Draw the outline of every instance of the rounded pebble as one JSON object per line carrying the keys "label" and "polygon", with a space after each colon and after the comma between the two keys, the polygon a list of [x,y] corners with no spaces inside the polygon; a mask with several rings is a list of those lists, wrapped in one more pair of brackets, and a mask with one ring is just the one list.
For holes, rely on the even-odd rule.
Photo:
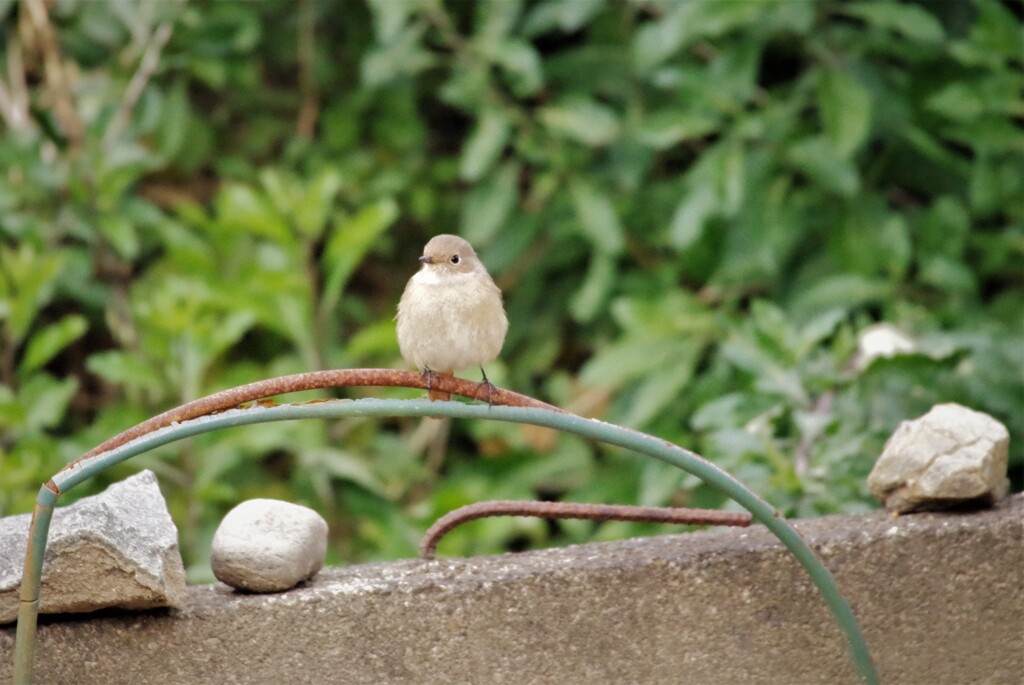
{"label": "rounded pebble", "polygon": [[277,592],[289,589],[314,576],[323,566],[327,543],[328,524],[318,513],[304,506],[278,500],[264,499],[252,499],[239,504],[224,517],[213,538],[211,550],[211,565],[215,576],[222,582],[238,589],[260,593]]}

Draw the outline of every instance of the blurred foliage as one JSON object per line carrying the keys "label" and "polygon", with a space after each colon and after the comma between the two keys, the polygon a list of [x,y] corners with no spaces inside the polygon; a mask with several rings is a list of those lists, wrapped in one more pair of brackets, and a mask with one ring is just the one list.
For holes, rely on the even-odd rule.
{"label": "blurred foliage", "polygon": [[[0,515],[30,510],[37,487],[67,461],[122,429],[183,401],[261,378],[319,368],[402,365],[394,335],[393,309],[423,243],[436,232],[458,232],[474,242],[505,293],[512,327],[501,358],[489,370],[496,383],[586,414],[642,429],[707,455],[789,514],[804,516],[872,508],[864,478],[894,426],[939,402],[957,401],[992,414],[1009,426],[1016,489],[1024,464],[1024,77],[1020,2],[551,0],[470,3],[414,0],[131,3],[55,0],[41,17],[10,0],[0,0],[0,482]],[[242,499],[261,495],[306,503],[329,518],[334,562],[409,556],[432,519],[459,505],[488,498],[554,498],[621,503],[722,506],[721,496],[665,465],[535,428],[498,424],[352,421],[264,425],[203,436],[135,459],[74,494],[83,495],[144,466],[158,471],[195,581],[209,578],[207,543],[222,513]],[[441,553],[480,553],[665,530],[653,526],[498,519],[469,525],[444,542]],[[873,360],[857,353],[859,334],[880,321],[897,328],[914,349]],[[337,394],[412,396],[410,391],[363,390]]]}

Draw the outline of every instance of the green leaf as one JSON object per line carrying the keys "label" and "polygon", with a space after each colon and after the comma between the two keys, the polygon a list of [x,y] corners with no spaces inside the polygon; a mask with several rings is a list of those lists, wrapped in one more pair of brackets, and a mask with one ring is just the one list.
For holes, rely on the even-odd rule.
{"label": "green leaf", "polygon": [[1000,205],[1000,184],[997,167],[996,155],[988,153],[976,155],[972,166],[968,191],[971,208],[977,212],[984,213],[997,211]]}
{"label": "green leaf", "polygon": [[732,392],[713,399],[703,404],[693,413],[690,423],[696,430],[705,431],[731,428],[745,424],[759,415],[764,414],[777,403],[776,399],[748,392]]}
{"label": "green leaf", "polygon": [[960,199],[951,195],[944,195],[936,199],[926,213],[920,218],[915,237],[919,252],[926,254],[942,254],[956,259],[962,255],[970,229],[971,218]]}
{"label": "green leaf", "polygon": [[832,276],[828,276],[801,290],[793,300],[792,309],[805,315],[812,315],[831,308],[838,307],[848,309],[874,302],[884,302],[893,297],[893,285],[884,279],[874,278],[854,274],[842,273]]}
{"label": "green leaf", "polygon": [[620,132],[620,124],[614,112],[607,107],[589,99],[575,98],[562,104],[542,108],[539,113],[541,121],[551,130],[590,147],[600,147],[608,145],[618,137]]}
{"label": "green leaf", "polygon": [[239,184],[229,184],[219,192],[216,200],[218,223],[230,230],[239,230],[286,244],[293,243],[292,233],[287,221],[283,218],[278,210],[269,200],[267,195],[259,193],[250,186]]}
{"label": "green leaf", "polygon": [[468,181],[477,181],[489,170],[504,148],[510,133],[509,122],[500,109],[487,109],[481,115],[474,130],[466,142],[460,161],[459,173],[461,178]]}
{"label": "green leaf", "polygon": [[530,37],[546,33],[556,28],[564,33],[571,33],[580,29],[605,7],[607,0],[589,0],[582,2],[565,2],[565,0],[545,0],[532,8],[525,19],[522,31],[524,35]]}
{"label": "green leaf", "polygon": [[800,170],[809,180],[843,197],[850,197],[859,190],[860,182],[857,170],[850,161],[840,158],[830,143],[821,137],[811,137],[794,144],[787,154],[788,161]]}
{"label": "green leaf", "polygon": [[66,264],[65,253],[58,251],[47,254],[39,254],[35,247],[26,242],[17,247],[0,247],[0,306],[0,312],[6,309],[5,317],[9,344],[18,345],[24,339],[39,312],[51,299],[60,270]]}
{"label": "green leaf", "polygon": [[961,122],[970,122],[985,113],[986,105],[983,99],[972,83],[957,81],[949,84],[926,100],[925,104],[928,109],[951,120]]}
{"label": "green leaf", "polygon": [[752,338],[737,334],[728,340],[721,348],[723,356],[738,367],[749,373],[754,380],[754,385],[758,390],[767,394],[781,396],[801,406],[806,406],[809,400],[807,391],[798,372],[795,368],[777,360],[763,348]]}
{"label": "green leaf", "polygon": [[327,311],[333,311],[345,286],[355,269],[377,243],[379,238],[399,217],[399,208],[393,198],[385,198],[363,208],[351,218],[339,220],[328,240],[322,258],[324,272],[327,274],[324,286],[324,298],[321,305]]}
{"label": "green leaf", "polygon": [[460,224],[460,234],[475,245],[487,245],[505,224],[511,211],[518,199],[518,186],[519,166],[513,162],[507,162],[481,182],[477,184],[465,199]]}
{"label": "green leaf", "polygon": [[484,2],[476,5],[477,17],[477,27],[473,37],[487,46],[503,39],[512,32],[522,13],[522,0],[503,0],[499,2]]}
{"label": "green leaf", "polygon": [[159,152],[163,156],[169,158],[175,157],[182,149],[186,141],[186,135],[192,124],[192,116],[189,104],[186,80],[182,78],[177,80],[169,89],[166,97],[160,108],[160,117],[156,135]]}
{"label": "green leaf", "polygon": [[282,217],[288,217],[298,203],[297,199],[301,191],[302,185],[295,176],[277,167],[266,167],[261,169],[258,175],[266,202],[273,206]]}
{"label": "green leaf", "polygon": [[393,357],[399,353],[396,336],[396,325],[392,316],[390,316],[374,323],[360,327],[346,342],[344,350],[347,359],[359,361],[384,357]]}
{"label": "green leaf", "polygon": [[[8,386],[0,384],[0,426],[16,429],[24,428],[26,421],[26,412],[24,407]],[[13,429],[10,433],[14,433]]]}
{"label": "green leaf", "polygon": [[399,37],[403,28],[416,11],[417,7],[415,3],[401,0],[366,0],[373,22],[375,35],[378,41],[384,44],[391,43]]}
{"label": "green leaf", "polygon": [[634,393],[634,398],[622,420],[623,424],[629,426],[643,426],[658,414],[667,410],[670,402],[677,397],[682,389],[692,380],[697,361],[704,346],[693,340],[681,341],[677,347],[678,352],[673,358],[672,364],[661,371],[650,376],[638,385]]}
{"label": "green leaf", "polygon": [[625,330],[642,337],[661,336],[674,339],[680,337],[696,336],[708,337],[717,331],[714,313],[692,293],[677,289],[670,289],[666,291],[659,291],[657,298],[646,297],[619,297],[612,303],[611,314],[616,323]]}
{"label": "green leaf", "polygon": [[311,451],[303,451],[300,461],[301,466],[306,469],[325,472],[336,478],[360,485],[368,490],[381,496],[387,496],[386,487],[368,466],[365,459],[353,453],[326,447]]}
{"label": "green leaf", "polygon": [[641,73],[647,73],[676,53],[693,36],[690,27],[694,24],[696,16],[700,11],[699,2],[680,2],[674,4],[661,20],[645,24],[637,31],[633,40],[633,56],[637,69]]}
{"label": "green leaf", "polygon": [[[367,52],[363,58],[361,72],[364,85],[371,87],[380,87],[391,84],[403,78],[410,77],[432,66],[436,60],[434,55],[423,48],[421,42],[426,26],[421,23],[414,23],[402,29],[385,44]],[[388,0],[385,4],[404,4],[393,0]]]}
{"label": "green leaf", "polygon": [[650,372],[664,368],[672,364],[678,353],[676,341],[663,338],[643,337],[639,338],[631,337],[602,349],[585,364],[579,376],[579,380],[586,385],[597,387],[615,387],[627,381]]}
{"label": "green leaf", "polygon": [[716,180],[719,188],[722,213],[728,217],[733,217],[742,208],[746,187],[746,151],[741,141],[737,138],[730,138],[720,143],[716,148],[716,152],[720,150],[721,154],[712,155],[712,160],[715,164]]}
{"label": "green leaf", "polygon": [[233,311],[218,317],[217,324],[209,329],[201,331],[204,335],[195,338],[196,347],[203,355],[202,363],[207,366],[240,340],[254,326],[256,318],[251,311]]}
{"label": "green leaf", "polygon": [[18,401],[25,409],[26,429],[34,432],[52,428],[62,420],[72,397],[78,388],[78,383],[76,377],[69,377],[59,381],[46,373],[38,373],[31,376],[20,388]]}
{"label": "green leaf", "polygon": [[788,313],[772,302],[758,299],[751,302],[748,327],[743,329],[740,334],[746,342],[750,342],[768,360],[788,366],[795,365],[799,358],[798,336]]}
{"label": "green leaf", "polygon": [[878,262],[881,269],[888,275],[897,280],[902,278],[910,262],[912,247],[906,220],[902,215],[894,214],[886,218],[878,228],[876,234],[875,247],[882,255]]}
{"label": "green leaf", "polygon": [[[844,212],[831,234],[832,244],[845,267],[851,271],[859,271],[867,275],[882,274],[901,277],[909,262],[911,250],[908,228],[903,217],[890,211],[882,198],[871,194],[864,193],[859,196],[859,201]],[[866,249],[865,245],[870,245],[872,249]]]}
{"label": "green leaf", "polygon": [[718,197],[713,187],[707,182],[698,182],[695,186],[687,191],[680,200],[673,214],[670,226],[669,237],[670,243],[679,250],[685,250],[697,242],[702,236],[708,220],[717,214]]}
{"label": "green leaf", "polygon": [[913,41],[924,43],[939,43],[945,39],[945,33],[939,20],[932,14],[918,5],[899,2],[863,2],[859,3],[847,3],[839,7],[841,12],[861,18],[876,28],[892,30]]}
{"label": "green leaf", "polygon": [[86,319],[82,315],[73,314],[65,317],[56,323],[52,324],[32,335],[27,344],[25,352],[19,367],[22,374],[28,374],[43,366],[72,342],[83,335],[88,327]]}
{"label": "green leaf", "polygon": [[840,324],[847,316],[847,312],[841,308],[837,308],[824,311],[810,319],[798,332],[798,346],[794,351],[797,357],[802,357],[810,353],[813,348],[832,335]]}
{"label": "green leaf", "polygon": [[153,367],[150,363],[126,351],[111,350],[95,353],[86,360],[86,368],[91,372],[116,385],[122,385],[130,389],[138,389],[155,394],[163,388],[164,379]]}
{"label": "green leaf", "polygon": [[318,238],[324,231],[328,222],[328,218],[333,211],[335,199],[343,186],[343,180],[341,174],[335,169],[329,168],[323,170],[307,183],[305,191],[296,202],[292,202],[292,210],[296,227],[304,235],[310,238]]}
{"label": "green leaf", "polygon": [[608,197],[607,193],[600,192],[592,185],[581,178],[575,178],[570,185],[570,192],[580,230],[597,250],[606,254],[618,254],[622,250],[624,242],[623,231],[614,207]]}
{"label": "green leaf", "polygon": [[664,150],[686,140],[698,139],[715,131],[720,126],[717,118],[709,114],[681,111],[674,109],[666,109],[648,114],[638,123],[634,134],[641,143],[657,150]]}
{"label": "green leaf", "polygon": [[967,266],[959,261],[951,259],[943,255],[934,255],[921,261],[919,277],[922,283],[930,284],[942,292],[975,294],[978,290],[978,284],[976,274]]}
{"label": "green leaf", "polygon": [[575,320],[581,322],[588,322],[596,315],[611,290],[615,275],[615,260],[606,254],[598,252],[592,255],[589,268],[583,282],[570,301],[570,312]]}
{"label": "green leaf", "polygon": [[859,147],[866,137],[870,128],[871,110],[871,99],[869,93],[856,79],[846,72],[837,70],[827,70],[820,76],[818,88],[818,106],[825,134],[841,158],[846,159]]}
{"label": "green leaf", "polygon": [[809,22],[808,12],[793,0],[788,0],[784,5],[796,5],[797,12],[790,12],[775,6],[779,3],[761,2],[674,2],[665,4],[667,9],[660,20],[643,25],[636,33],[633,42],[633,55],[638,71],[642,73],[649,72],[698,38],[715,38],[744,27],[771,26],[777,18],[778,25],[787,28],[796,28]]}
{"label": "green leaf", "polygon": [[97,221],[97,226],[100,232],[104,236],[121,258],[128,260],[136,259],[140,249],[140,240],[135,227],[126,215],[119,213],[108,213],[100,216]]}
{"label": "green leaf", "polygon": [[981,52],[991,55],[999,55],[1011,60],[1020,60],[1022,49],[1021,22],[1019,17],[1014,15],[1010,7],[995,1],[976,2],[977,18],[971,29],[970,40]]}
{"label": "green leaf", "polygon": [[502,66],[512,87],[514,94],[518,97],[528,97],[537,93],[543,85],[542,62],[535,48],[525,41],[509,40],[501,43],[494,57],[495,61]]}

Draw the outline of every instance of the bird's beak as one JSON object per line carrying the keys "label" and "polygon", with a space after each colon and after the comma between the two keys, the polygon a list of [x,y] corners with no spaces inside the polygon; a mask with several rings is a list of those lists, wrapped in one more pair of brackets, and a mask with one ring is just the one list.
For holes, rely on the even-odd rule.
{"label": "bird's beak", "polygon": [[419,257],[419,261],[425,264],[432,264],[433,262],[433,258],[427,255],[422,255],[424,256]]}

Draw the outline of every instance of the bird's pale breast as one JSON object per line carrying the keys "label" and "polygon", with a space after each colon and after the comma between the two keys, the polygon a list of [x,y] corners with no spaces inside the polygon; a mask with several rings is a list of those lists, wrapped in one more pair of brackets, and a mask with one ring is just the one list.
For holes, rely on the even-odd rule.
{"label": "bird's pale breast", "polygon": [[399,303],[398,311],[397,336],[402,355],[418,367],[441,371],[463,369],[483,365],[495,359],[500,351],[507,331],[508,323],[502,304],[500,291],[488,275],[476,272],[462,273],[437,273],[431,269],[422,269],[411,278]]}

